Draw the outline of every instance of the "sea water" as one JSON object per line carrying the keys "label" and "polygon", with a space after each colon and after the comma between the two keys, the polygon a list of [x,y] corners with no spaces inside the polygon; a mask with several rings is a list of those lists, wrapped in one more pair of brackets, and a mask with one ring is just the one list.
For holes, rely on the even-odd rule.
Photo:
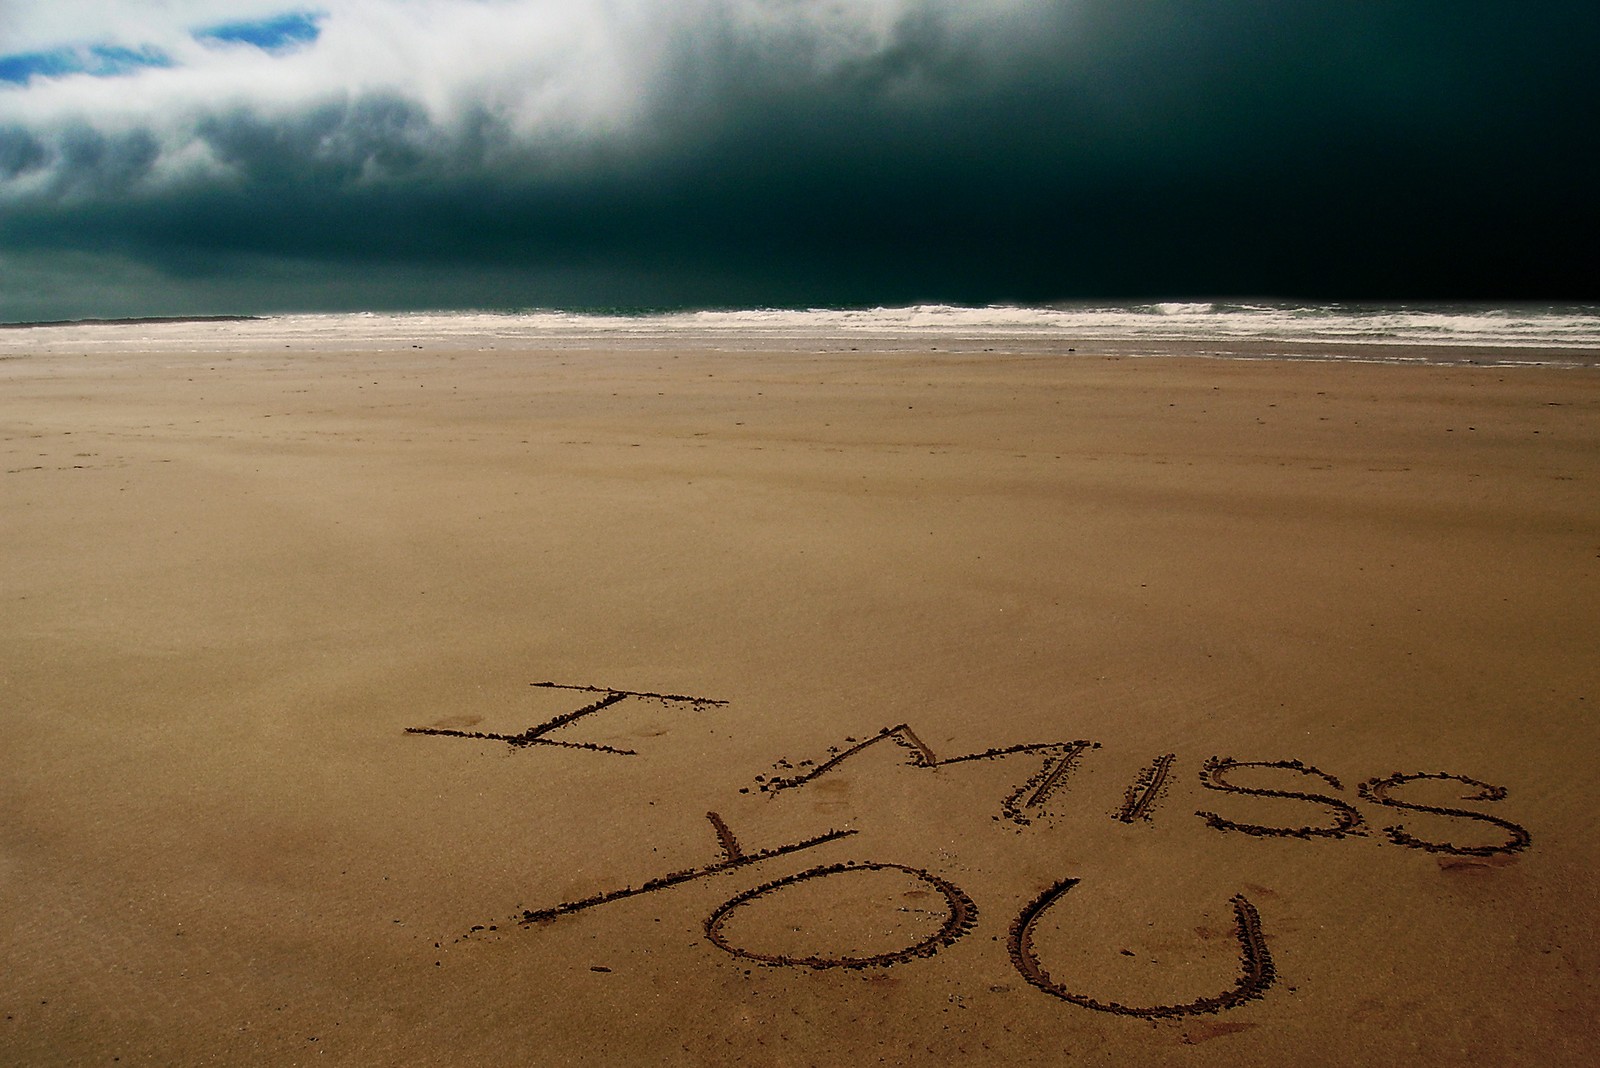
{"label": "sea water", "polygon": [[[870,349],[949,344],[1067,353],[1081,342],[1115,342],[1126,355],[1140,355],[1138,343],[1185,342],[1215,343],[1205,354],[1223,357],[1274,356],[1256,343],[1248,349],[1230,350],[1229,342],[1276,343],[1298,346],[1291,358],[1426,360],[1423,348],[1441,346],[1486,349],[1485,362],[1593,363],[1600,354],[1600,306],[1370,306],[1331,304],[1172,302],[1162,303],[959,306],[931,305],[861,309],[743,309],[676,311],[559,310],[293,314],[234,321],[102,323],[0,330],[0,352],[241,351],[312,346],[348,350],[448,347],[454,349],[690,345],[784,349]],[[1535,356],[1528,350],[1565,350]]]}

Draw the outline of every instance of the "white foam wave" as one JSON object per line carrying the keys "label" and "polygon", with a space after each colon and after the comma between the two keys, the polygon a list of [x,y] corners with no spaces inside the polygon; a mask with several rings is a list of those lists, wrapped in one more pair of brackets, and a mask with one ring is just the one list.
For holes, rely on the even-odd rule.
{"label": "white foam wave", "polygon": [[298,342],[359,350],[430,343],[472,348],[514,344],[694,340],[731,344],[741,341],[792,344],[908,341],[964,338],[976,341],[1058,342],[1067,347],[1075,341],[1241,340],[1365,344],[1483,346],[1510,349],[1545,348],[1600,349],[1600,307],[1481,307],[1357,308],[1335,305],[1168,303],[1161,304],[968,307],[936,304],[865,309],[761,309],[622,314],[553,310],[519,312],[373,313],[290,315],[249,321],[68,326],[0,331],[0,351],[90,348],[201,350],[294,346]]}

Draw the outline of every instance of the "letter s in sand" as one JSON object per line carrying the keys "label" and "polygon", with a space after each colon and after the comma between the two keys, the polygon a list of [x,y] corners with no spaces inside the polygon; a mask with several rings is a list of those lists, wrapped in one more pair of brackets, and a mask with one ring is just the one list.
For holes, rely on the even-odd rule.
{"label": "letter s in sand", "polygon": [[1384,828],[1384,833],[1396,844],[1428,851],[1467,856],[1489,856],[1520,851],[1531,843],[1531,835],[1520,825],[1489,815],[1466,810],[1399,801],[1389,796],[1389,791],[1414,781],[1431,779],[1453,781],[1477,789],[1477,793],[1462,796],[1461,801],[1501,801],[1506,795],[1506,789],[1464,776],[1441,772],[1437,773],[1395,773],[1386,777],[1371,779],[1359,785],[1358,791],[1363,798],[1384,806],[1491,824],[1505,831],[1508,838],[1500,844],[1485,846],[1459,846],[1452,843],[1428,841],[1410,834],[1402,823]]}
{"label": "letter s in sand", "polygon": [[1296,760],[1243,762],[1228,758],[1212,757],[1205,762],[1200,775],[1202,785],[1213,790],[1254,796],[1284,798],[1316,804],[1332,809],[1335,823],[1328,827],[1305,826],[1297,827],[1279,827],[1239,823],[1225,819],[1215,812],[1200,811],[1196,813],[1216,830],[1232,830],[1256,836],[1317,837],[1341,837],[1356,830],[1363,823],[1359,811],[1349,804],[1323,794],[1241,787],[1227,781],[1226,774],[1240,768],[1272,768],[1318,777],[1335,789],[1343,789],[1338,779],[1320,770]]}

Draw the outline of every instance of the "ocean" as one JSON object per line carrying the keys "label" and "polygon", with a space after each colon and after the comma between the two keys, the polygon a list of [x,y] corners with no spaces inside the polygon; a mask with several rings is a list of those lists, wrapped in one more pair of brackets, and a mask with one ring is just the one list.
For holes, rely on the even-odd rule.
{"label": "ocean", "polygon": [[[1186,343],[1185,354],[1232,358],[1273,358],[1431,362],[1438,347],[1484,350],[1474,362],[1594,365],[1600,354],[1600,306],[1369,306],[1336,304],[1170,302],[971,307],[932,305],[862,309],[642,311],[634,310],[560,310],[294,314],[225,321],[149,321],[54,325],[0,331],[0,353],[123,351],[247,351],[303,345],[360,351],[412,347],[484,350],[490,348],[695,345],[748,349],[893,350],[920,348],[1068,353],[1083,342],[1115,345],[1119,355],[1171,355],[1171,342]],[[1272,344],[1294,346],[1294,352],[1274,353]]]}

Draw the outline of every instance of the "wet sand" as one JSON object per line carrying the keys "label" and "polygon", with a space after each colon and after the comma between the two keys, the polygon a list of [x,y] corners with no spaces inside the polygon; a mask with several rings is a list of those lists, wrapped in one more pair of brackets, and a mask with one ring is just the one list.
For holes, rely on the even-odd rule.
{"label": "wet sand", "polygon": [[0,1062],[24,1064],[914,1063],[1591,1064],[1599,1044],[1594,754],[1600,751],[1600,377],[1594,369],[1129,358],[1087,342],[1070,358],[1043,353],[612,350],[39,354],[11,337],[0,377]]}

